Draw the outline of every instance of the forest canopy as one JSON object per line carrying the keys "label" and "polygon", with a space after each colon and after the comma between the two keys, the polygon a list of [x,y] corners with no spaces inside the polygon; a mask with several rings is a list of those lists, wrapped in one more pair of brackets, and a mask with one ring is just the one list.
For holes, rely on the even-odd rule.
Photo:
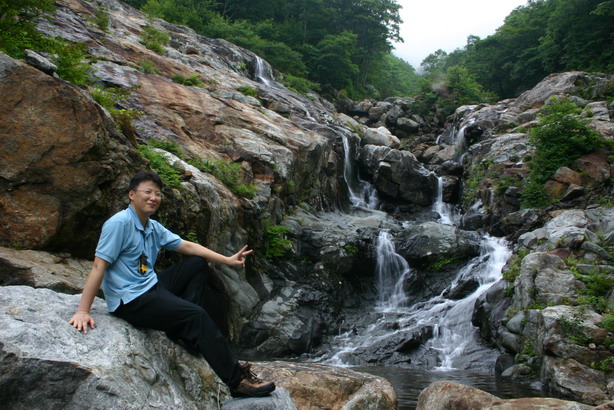
{"label": "forest canopy", "polygon": [[[413,96],[420,94],[427,103],[437,105],[448,113],[459,105],[494,101],[498,99],[515,97],[553,72],[577,70],[608,73],[614,71],[614,0],[532,0],[512,11],[494,34],[483,39],[470,35],[465,46],[449,53],[438,49],[424,59],[421,66],[423,73],[419,75],[412,66],[393,54],[393,44],[404,40],[400,36],[400,5],[398,0],[124,0],[152,17],[188,26],[204,36],[224,39],[251,50],[265,59],[281,74],[280,78],[289,87],[303,93],[311,89],[329,97],[347,97],[356,100],[366,97]],[[25,48],[53,48],[55,53],[75,53],[78,47],[67,47],[43,36],[36,29],[36,21],[54,10],[53,0],[0,0],[0,49],[20,59]]]}

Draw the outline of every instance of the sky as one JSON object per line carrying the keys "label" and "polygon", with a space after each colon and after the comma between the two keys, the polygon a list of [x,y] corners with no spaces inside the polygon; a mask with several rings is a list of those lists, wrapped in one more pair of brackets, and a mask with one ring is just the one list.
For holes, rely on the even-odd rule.
{"label": "sky", "polygon": [[400,15],[403,21],[401,27],[400,34],[405,43],[396,43],[393,54],[409,63],[418,70],[423,59],[438,49],[442,49],[448,53],[465,46],[468,35],[476,35],[483,39],[495,32],[497,28],[503,25],[505,17],[518,6],[526,5],[527,0],[398,0],[401,6]]}

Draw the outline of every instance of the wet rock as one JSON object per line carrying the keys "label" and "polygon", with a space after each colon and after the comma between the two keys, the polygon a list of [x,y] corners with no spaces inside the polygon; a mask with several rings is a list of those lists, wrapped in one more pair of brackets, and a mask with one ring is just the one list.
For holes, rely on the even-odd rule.
{"label": "wet rock", "polygon": [[434,174],[424,168],[422,164],[411,153],[380,146],[366,145],[361,150],[360,159],[361,165],[375,185],[379,192],[392,199],[422,206],[431,205],[435,197],[437,186],[437,180]]}
{"label": "wet rock", "polygon": [[351,369],[314,364],[289,363],[285,362],[261,362],[255,367],[255,371],[264,379],[274,381],[276,385],[287,389],[298,409],[316,408],[321,407],[324,402],[327,408],[336,409],[358,410],[367,409],[396,409],[396,395],[390,383],[383,378],[353,371]]}
{"label": "wet rock", "polygon": [[453,226],[440,224],[433,222],[426,223],[417,225],[408,229],[404,238],[397,248],[397,252],[402,255],[412,263],[412,266],[418,266],[427,267],[434,263],[444,260],[466,260],[471,257],[478,255],[479,251],[478,239],[473,233],[461,230]]}
{"label": "wet rock", "polygon": [[550,398],[527,398],[504,400],[485,392],[475,388],[451,382],[441,381],[432,384],[420,393],[416,410],[447,409],[451,408],[458,409],[487,409],[491,410],[500,409],[516,410],[527,409],[580,410],[587,410],[594,407],[580,403]]}

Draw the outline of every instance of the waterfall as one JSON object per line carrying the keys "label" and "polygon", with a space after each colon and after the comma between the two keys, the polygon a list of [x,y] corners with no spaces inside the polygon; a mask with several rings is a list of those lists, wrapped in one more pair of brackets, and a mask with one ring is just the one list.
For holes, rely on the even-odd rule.
{"label": "waterfall", "polygon": [[[484,235],[480,247],[480,254],[466,263],[456,274],[450,285],[438,295],[426,300],[410,304],[404,288],[409,279],[416,273],[402,256],[396,253],[392,235],[386,230],[381,230],[377,239],[376,252],[377,302],[372,308],[348,313],[343,332],[333,338],[321,352],[316,361],[342,366],[365,365],[376,363],[410,363],[414,366],[438,370],[463,369],[485,369],[493,366],[497,352],[481,345],[476,329],[471,322],[475,301],[497,281],[501,278],[501,270],[511,253],[505,240]],[[348,140],[344,137],[345,158],[344,173],[353,206],[371,209],[380,201],[370,201],[372,185],[357,176]],[[439,178],[437,198],[432,209],[440,214],[440,223],[454,225],[460,218],[457,208],[443,202],[443,180]],[[445,295],[465,283],[472,283],[476,289],[458,299],[449,299]],[[416,347],[396,358],[399,347],[408,343],[416,343]]]}
{"label": "waterfall", "polygon": [[272,86],[273,84],[272,80],[267,69],[266,68],[265,63],[263,59],[257,55],[255,55],[256,59],[256,63],[255,76],[257,80],[264,84],[268,86]]}
{"label": "waterfall", "polygon": [[344,155],[344,178],[349,190],[350,201],[354,207],[370,209],[374,210],[379,208],[380,202],[375,187],[367,181],[365,181],[360,178],[356,169],[353,165],[354,161],[351,152],[351,148],[347,136],[343,135]]}
{"label": "waterfall", "polygon": [[[482,243],[480,255],[459,271],[456,280],[452,283],[451,288],[461,280],[469,278],[479,281],[479,287],[471,294],[460,300],[452,301],[446,300],[446,309],[437,320],[433,338],[428,343],[427,348],[438,352],[438,370],[464,369],[470,366],[474,366],[476,361],[483,360],[484,350],[476,336],[476,328],[470,323],[476,299],[501,278],[501,270],[511,254],[504,239],[485,236]],[[431,314],[437,315],[439,308],[435,303],[432,309],[425,312],[425,316]],[[439,302],[444,302],[440,295]]]}
{"label": "waterfall", "polygon": [[439,223],[449,225],[457,225],[460,219],[460,215],[456,207],[443,201],[443,177],[437,177],[438,182],[436,198],[432,208],[439,216]]}
{"label": "waterfall", "polygon": [[403,284],[404,280],[410,272],[410,267],[406,260],[395,252],[395,248],[390,233],[386,230],[382,230],[379,235],[377,245],[377,255],[376,266],[379,307],[383,309],[393,309],[402,306],[407,299],[403,289]]}

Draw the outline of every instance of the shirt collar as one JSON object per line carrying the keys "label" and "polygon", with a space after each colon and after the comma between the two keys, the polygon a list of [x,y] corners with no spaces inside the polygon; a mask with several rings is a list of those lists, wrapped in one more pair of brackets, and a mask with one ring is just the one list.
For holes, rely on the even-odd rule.
{"label": "shirt collar", "polygon": [[143,226],[136,212],[132,206],[133,205],[129,205],[128,208],[130,214],[132,218],[132,220],[134,224],[137,229],[146,233],[149,233],[152,229],[152,225],[149,220],[149,218],[147,219],[147,223],[145,229]]}

